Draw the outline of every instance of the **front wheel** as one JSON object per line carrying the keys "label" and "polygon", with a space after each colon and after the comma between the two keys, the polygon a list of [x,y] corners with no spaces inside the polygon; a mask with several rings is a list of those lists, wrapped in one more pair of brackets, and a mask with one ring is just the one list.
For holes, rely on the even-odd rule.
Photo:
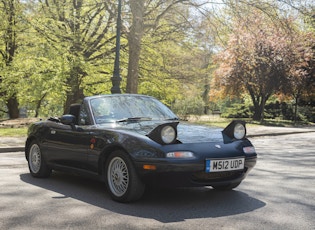
{"label": "front wheel", "polygon": [[123,152],[118,150],[112,153],[107,161],[106,166],[106,181],[108,189],[112,198],[117,201],[122,202],[129,202],[137,200],[141,198],[145,190],[145,186],[138,176],[132,163],[128,155]]}
{"label": "front wheel", "polygon": [[51,173],[51,169],[47,166],[45,161],[44,161],[42,153],[40,148],[37,142],[35,141],[33,141],[30,146],[28,150],[28,164],[31,175],[35,177],[46,178],[44,177],[49,177]]}

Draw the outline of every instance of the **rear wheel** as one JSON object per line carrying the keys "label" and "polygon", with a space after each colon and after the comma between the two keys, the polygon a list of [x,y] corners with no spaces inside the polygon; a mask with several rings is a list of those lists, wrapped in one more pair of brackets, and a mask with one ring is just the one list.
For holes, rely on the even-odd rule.
{"label": "rear wheel", "polygon": [[108,189],[112,198],[117,201],[122,202],[129,202],[137,200],[141,198],[145,190],[145,186],[138,176],[132,163],[128,155],[119,150],[112,153],[107,161],[106,166],[106,181]]}
{"label": "rear wheel", "polygon": [[35,177],[46,178],[44,177],[49,177],[51,173],[51,170],[47,165],[43,158],[43,156],[40,148],[37,142],[35,141],[33,141],[30,146],[28,150],[28,164],[31,175]]}

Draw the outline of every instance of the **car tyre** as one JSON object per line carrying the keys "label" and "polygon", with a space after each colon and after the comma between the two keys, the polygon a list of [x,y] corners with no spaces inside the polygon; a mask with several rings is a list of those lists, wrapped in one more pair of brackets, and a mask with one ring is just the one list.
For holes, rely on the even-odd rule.
{"label": "car tyre", "polygon": [[129,202],[137,200],[141,198],[145,190],[145,186],[143,182],[142,182],[137,174],[132,162],[129,157],[125,152],[119,150],[113,152],[109,157],[106,164],[106,182],[108,190],[113,200],[120,202]]}
{"label": "car tyre", "polygon": [[33,141],[28,149],[28,165],[30,172],[33,177],[44,178],[48,177],[50,176],[52,171],[47,165],[43,157],[42,152],[40,148],[38,143],[35,141]]}
{"label": "car tyre", "polygon": [[214,189],[219,190],[231,190],[239,186],[241,182],[236,182],[238,183],[233,183],[226,185],[212,186]]}

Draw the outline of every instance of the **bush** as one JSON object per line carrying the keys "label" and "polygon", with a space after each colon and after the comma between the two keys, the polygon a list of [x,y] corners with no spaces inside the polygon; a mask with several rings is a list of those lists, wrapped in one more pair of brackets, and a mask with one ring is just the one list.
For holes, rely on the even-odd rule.
{"label": "bush", "polygon": [[8,117],[8,113],[5,111],[7,111],[7,107],[4,102],[0,101],[0,119],[7,119]]}
{"label": "bush", "polygon": [[[294,121],[294,107],[291,103],[281,102],[275,100],[270,102],[265,105],[264,116],[265,119],[278,119],[285,120]],[[226,103],[223,107],[221,117],[228,118],[251,118],[254,112],[253,106],[248,103],[240,101],[234,101],[230,104]],[[297,116],[296,121],[306,121],[315,122],[315,110],[314,106],[310,105],[298,106],[298,112]]]}
{"label": "bush", "polygon": [[193,115],[202,115],[204,112],[205,104],[201,97],[194,97],[190,98],[186,98],[181,100],[176,100],[174,104],[172,106],[172,110],[177,114],[180,116]]}
{"label": "bush", "polygon": [[303,114],[305,117],[305,119],[311,122],[315,122],[315,108],[312,106],[302,106],[304,107],[299,107],[298,109],[299,113]]}
{"label": "bush", "polygon": [[221,117],[228,118],[250,118],[252,115],[253,114],[249,107],[248,107],[243,104],[236,104],[236,103],[231,106],[233,107],[230,107],[226,108],[224,112],[221,115]]}
{"label": "bush", "polygon": [[[291,104],[287,104],[286,102],[279,103],[277,100],[276,102],[268,103],[265,107],[265,118],[268,119],[273,119],[280,118],[284,120],[289,120],[293,121],[294,119],[294,108]],[[304,114],[306,113],[301,110],[302,107],[299,107],[297,116],[296,120],[299,121],[308,120],[308,119]]]}

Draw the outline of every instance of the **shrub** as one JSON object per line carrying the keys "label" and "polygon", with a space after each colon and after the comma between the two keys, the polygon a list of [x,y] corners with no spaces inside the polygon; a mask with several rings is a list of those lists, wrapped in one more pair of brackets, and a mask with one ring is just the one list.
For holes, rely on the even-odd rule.
{"label": "shrub", "polygon": [[194,115],[202,115],[204,112],[205,104],[201,97],[189,97],[191,98],[187,98],[180,100],[176,100],[174,104],[172,106],[172,110],[177,114],[180,116],[185,116],[189,114]]}
{"label": "shrub", "polygon": [[230,107],[226,108],[224,112],[220,115],[223,117],[228,118],[250,118],[252,115],[253,114],[249,107],[248,107],[243,104],[240,104],[236,103],[231,106],[233,107]]}

